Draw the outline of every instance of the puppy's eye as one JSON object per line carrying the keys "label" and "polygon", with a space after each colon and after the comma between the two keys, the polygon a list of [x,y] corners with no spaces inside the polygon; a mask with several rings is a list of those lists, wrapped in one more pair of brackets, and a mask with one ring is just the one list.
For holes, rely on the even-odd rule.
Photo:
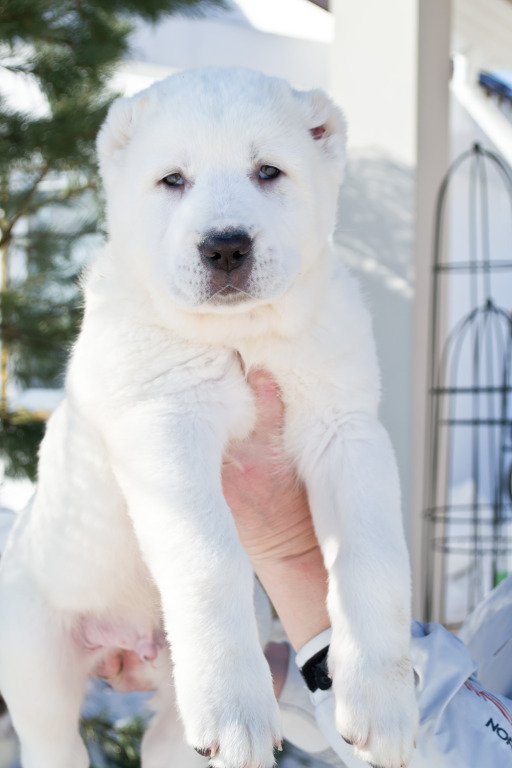
{"label": "puppy's eye", "polygon": [[161,181],[164,185],[171,187],[176,187],[183,186],[184,182],[183,178],[180,173],[175,172],[164,177]]}
{"label": "puppy's eye", "polygon": [[264,180],[273,179],[277,177],[281,173],[280,169],[274,166],[270,165],[264,165],[260,167],[259,174],[259,178]]}

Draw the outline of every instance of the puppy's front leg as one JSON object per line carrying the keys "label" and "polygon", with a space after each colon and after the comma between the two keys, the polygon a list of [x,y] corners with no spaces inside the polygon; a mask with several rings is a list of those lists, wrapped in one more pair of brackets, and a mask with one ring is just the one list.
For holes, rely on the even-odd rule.
{"label": "puppy's front leg", "polygon": [[336,701],[336,725],[343,737],[355,745],[358,755],[372,764],[384,768],[398,768],[407,764],[412,752],[417,722],[417,711],[412,670],[408,655],[410,631],[410,580],[408,558],[401,523],[399,482],[395,459],[387,433],[376,418],[364,412],[333,416],[328,425],[317,422],[304,435],[304,452],[300,461],[301,472],[306,482],[316,530],[329,574],[328,606],[333,630],[329,659]]}
{"label": "puppy's front leg", "polygon": [[192,407],[177,409],[176,402],[163,402],[135,405],[113,424],[111,446],[114,471],[124,493],[143,556],[160,592],[165,625],[172,651],[177,699],[189,744],[211,756],[211,764],[220,768],[266,768],[273,764],[273,746],[279,739],[279,718],[268,666],[259,645],[253,603],[253,578],[250,565],[241,547],[231,515],[223,496],[221,485],[221,459],[226,437],[226,428],[195,400]]}

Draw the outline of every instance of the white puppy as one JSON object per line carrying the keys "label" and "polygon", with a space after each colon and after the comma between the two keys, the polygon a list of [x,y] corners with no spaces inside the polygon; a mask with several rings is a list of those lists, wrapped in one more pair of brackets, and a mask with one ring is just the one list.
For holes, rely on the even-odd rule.
{"label": "white puppy", "polygon": [[[0,589],[0,685],[21,741],[23,768],[86,768],[89,762],[76,725],[86,676],[112,662],[111,649],[122,648],[129,659],[163,660],[171,646],[176,700],[189,744],[206,753],[217,768],[269,768],[281,733],[269,670],[259,644],[253,606],[253,577],[221,490],[221,459],[229,441],[247,436],[254,422],[254,404],[244,373],[252,366],[267,370],[278,381],[285,405],[283,447],[307,488],[313,519],[329,575],[329,608],[333,631],[329,660],[337,705],[337,728],[364,759],[385,768],[404,766],[411,755],[417,719],[413,675],[408,657],[410,592],[408,559],[402,531],[398,477],[390,440],[378,420],[379,378],[370,321],[354,282],[334,256],[329,243],[344,160],[345,126],[341,113],[321,91],[296,92],[285,83],[247,70],[213,70],[182,72],[112,106],[97,143],[108,203],[108,242],[85,278],[85,320],[68,369],[65,400],[52,416],[41,448],[38,493],[15,529],[2,563]],[[165,765],[179,767],[171,753]]]}

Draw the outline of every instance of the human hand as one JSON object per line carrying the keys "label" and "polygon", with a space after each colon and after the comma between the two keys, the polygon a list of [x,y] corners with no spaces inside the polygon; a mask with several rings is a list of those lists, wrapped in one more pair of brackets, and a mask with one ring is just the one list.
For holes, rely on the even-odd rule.
{"label": "human hand", "polygon": [[256,427],[248,439],[231,447],[229,453],[224,459],[222,476],[224,495],[232,511],[241,541],[254,566],[262,560],[301,556],[318,546],[312,523],[305,489],[298,480],[294,470],[284,454],[280,441],[284,415],[284,408],[277,384],[264,372],[257,370],[249,372],[248,381],[255,395],[258,414]]}
{"label": "human hand", "polygon": [[264,372],[257,370],[249,372],[248,379],[256,399],[258,418],[255,429],[247,440],[230,447],[223,465],[223,487],[225,497],[232,511],[240,539],[262,584],[270,597],[293,645],[296,649],[330,625],[325,605],[327,586],[327,578],[311,517],[305,490],[285,456],[280,440],[284,416],[284,409],[277,384]]}

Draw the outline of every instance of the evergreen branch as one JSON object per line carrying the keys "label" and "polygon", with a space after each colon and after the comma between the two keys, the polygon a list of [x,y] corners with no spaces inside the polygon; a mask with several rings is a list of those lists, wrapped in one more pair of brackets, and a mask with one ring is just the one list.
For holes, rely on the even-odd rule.
{"label": "evergreen branch", "polygon": [[0,412],[0,456],[5,463],[4,470],[7,477],[18,478],[27,477],[35,482],[37,471],[37,457],[38,447],[45,431],[45,422],[38,416],[19,411],[11,412]]}
{"label": "evergreen branch", "polygon": [[18,209],[8,222],[7,227],[1,231],[0,246],[7,245],[11,238],[13,228],[20,219],[30,211],[28,205],[36,193],[41,182],[45,177],[49,171],[48,166],[43,166],[36,179],[20,202]]}
{"label": "evergreen branch", "polygon": [[0,62],[0,68],[13,74],[31,75],[31,71],[20,65],[10,65]]}
{"label": "evergreen branch", "polygon": [[[56,352],[56,345],[55,341],[47,338],[47,332],[30,330],[29,331],[21,330],[14,331],[9,326],[3,325],[1,328],[2,332],[5,333],[5,339],[12,344],[15,340],[18,345],[26,346],[33,342],[37,343],[39,350],[43,349],[49,351]],[[67,340],[70,346],[71,344],[71,340]]]}
{"label": "evergreen branch", "polygon": [[140,744],[145,728],[145,724],[142,719],[137,717],[127,722],[112,723],[105,717],[100,715],[82,720],[81,727],[82,735],[87,745],[96,744],[100,747],[109,767],[119,766],[119,768],[140,768]]}
{"label": "evergreen branch", "polygon": [[87,191],[97,190],[97,184],[93,181],[81,186],[63,190],[63,191],[51,197],[48,197],[33,206],[28,206],[25,211],[25,214],[30,214],[46,206],[50,205],[63,203],[75,199]]}

